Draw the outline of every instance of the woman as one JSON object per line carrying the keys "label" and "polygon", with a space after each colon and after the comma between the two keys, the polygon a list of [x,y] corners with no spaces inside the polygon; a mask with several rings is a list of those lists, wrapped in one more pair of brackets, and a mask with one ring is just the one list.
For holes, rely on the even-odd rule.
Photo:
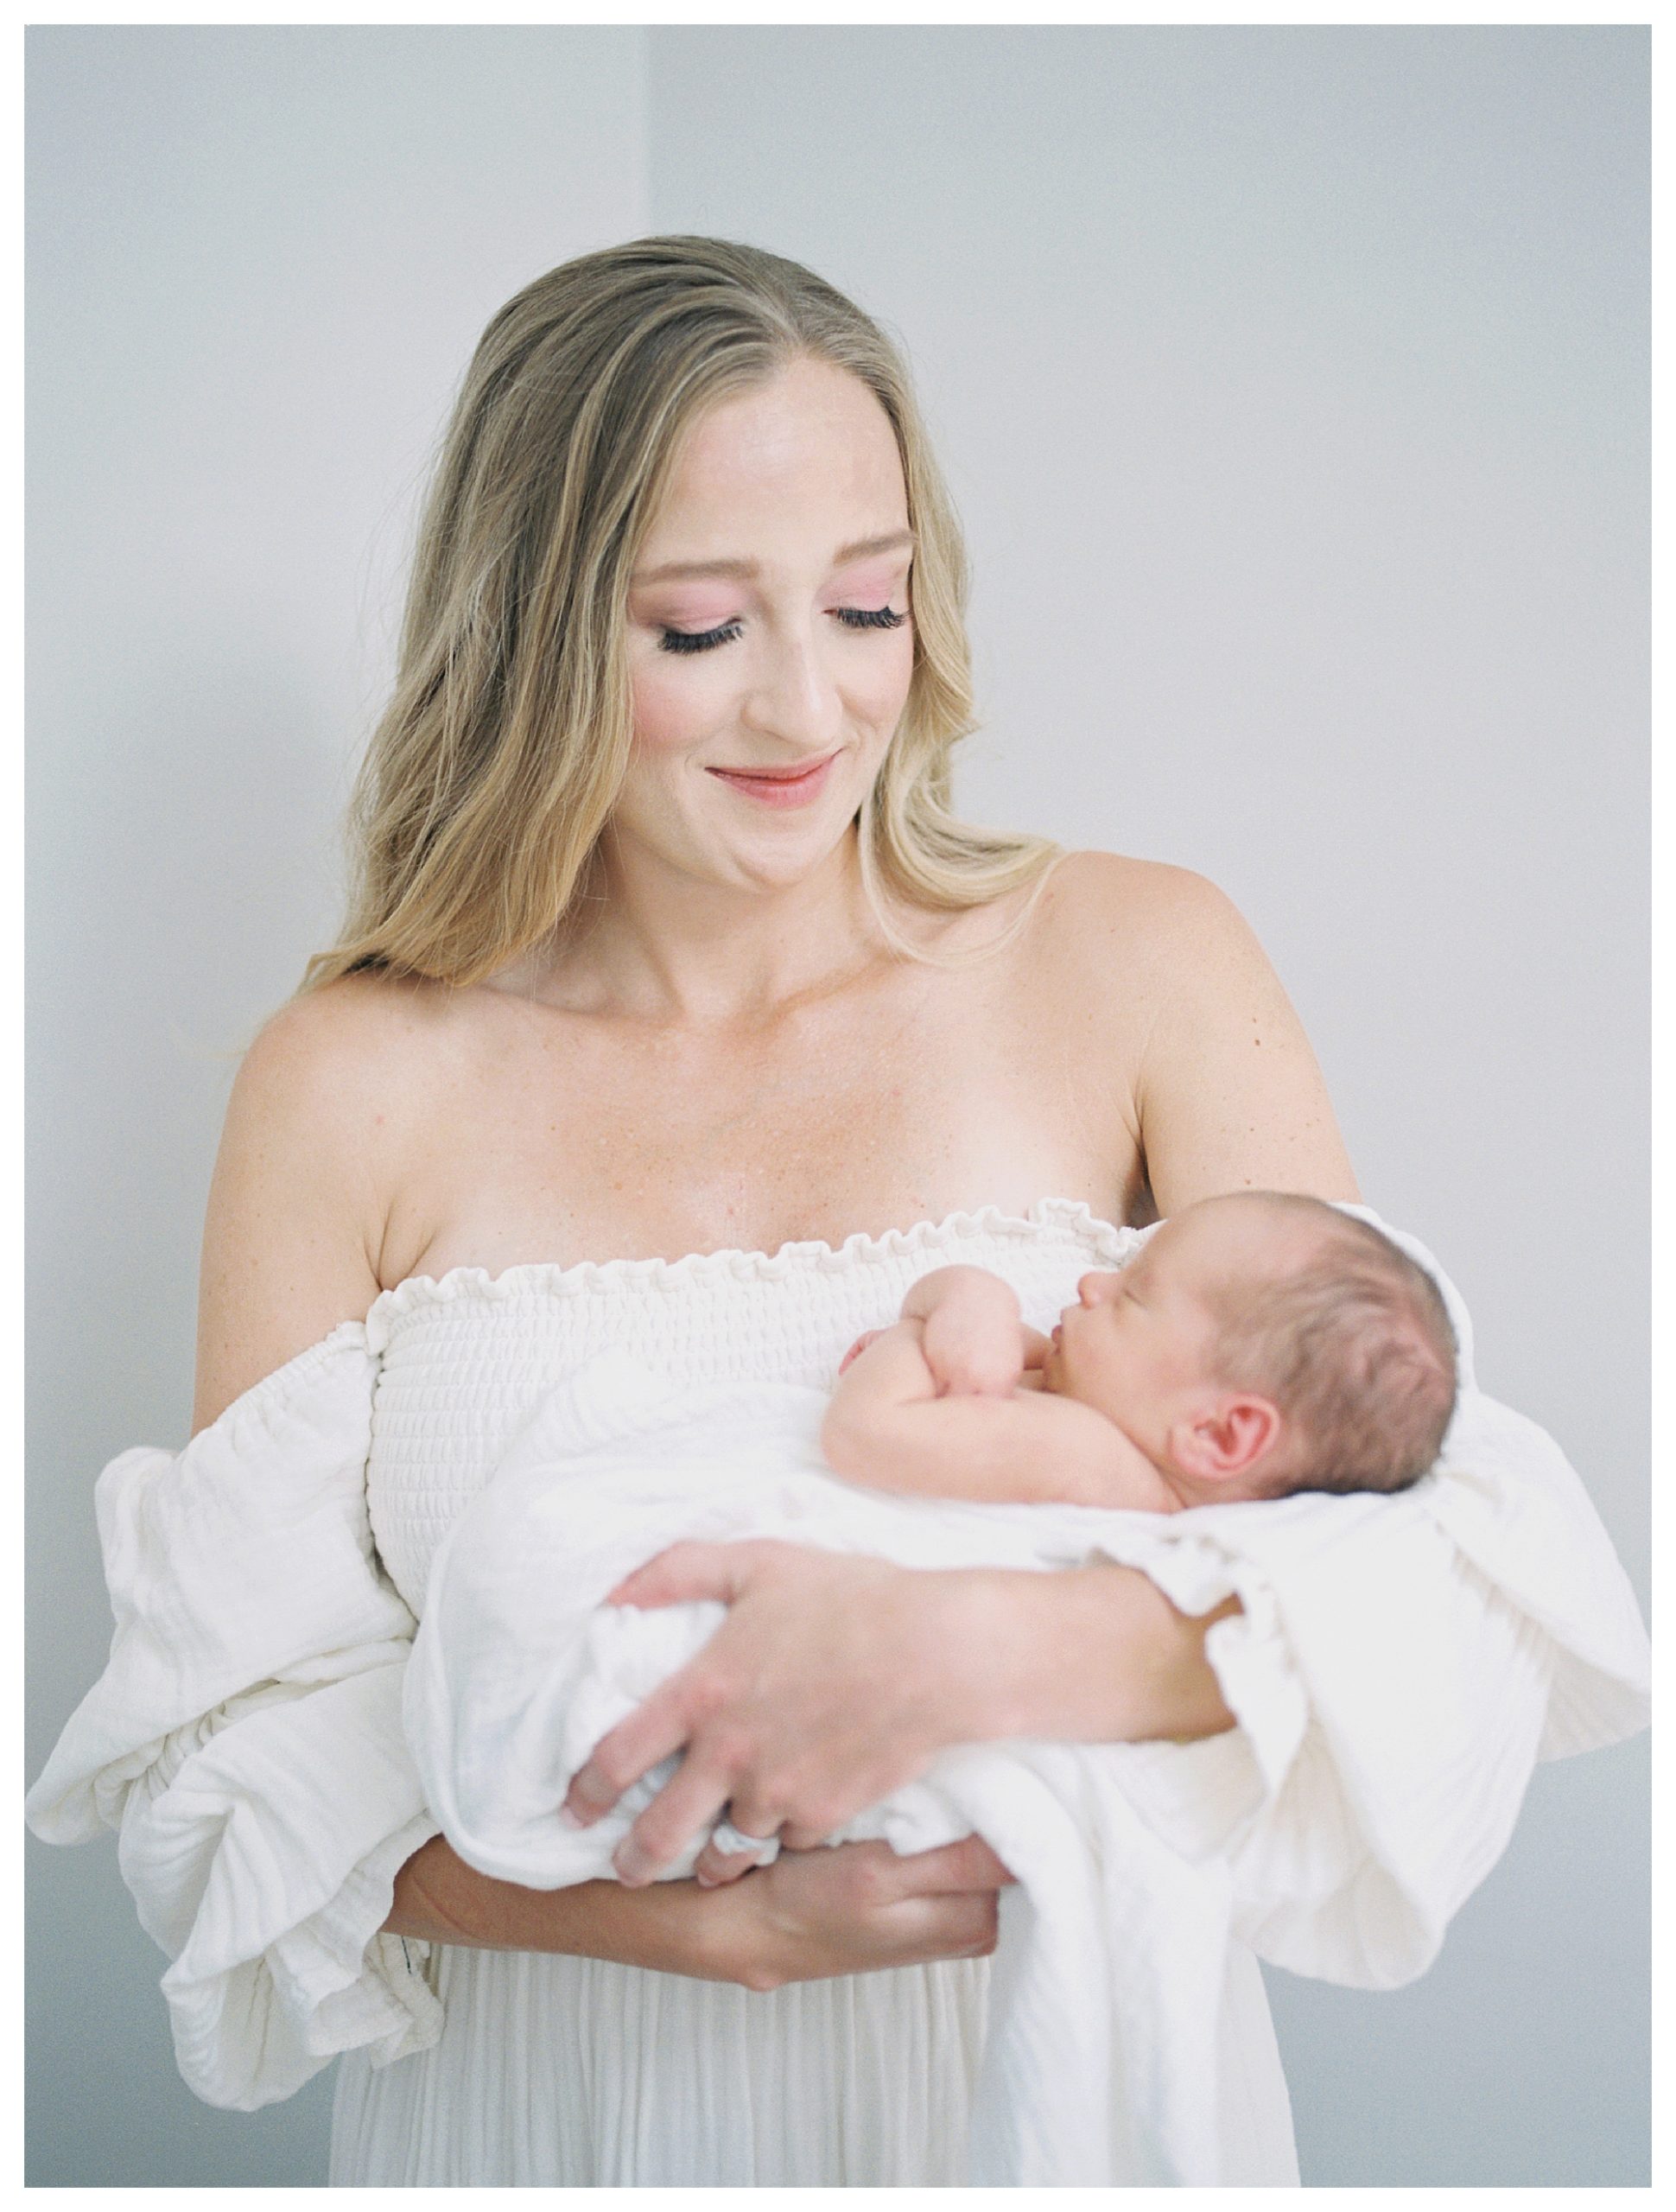
{"label": "woman", "polygon": [[[1265,1768],[1258,1640],[1231,1573],[1163,1591],[1129,1568],[924,1575],[772,1544],[676,1548],[634,1579],[631,1602],[714,1595],[730,1611],[702,1657],[606,1738],[572,1791],[575,1817],[593,1818],[664,1757],[682,1755],[619,1854],[620,1881],[536,1894],[478,1876],[432,1831],[400,1742],[400,1668],[433,1548],[545,1388],[603,1341],[628,1341],[700,1378],[749,1372],[828,1381],[854,1335],[889,1318],[912,1275],[955,1258],[991,1265],[1051,1309],[1129,1224],[1241,1185],[1357,1197],[1317,1068],[1277,979],[1227,899],[1189,873],[967,828],[948,811],[949,752],[971,722],[960,542],[899,359],[867,317],[796,264],[726,241],[674,237],[586,256],[528,286],[489,326],[461,395],[422,537],[394,700],[373,741],[359,799],[358,884],[344,938],[251,1047],[235,1084],[206,1222],[194,1445],[113,1488],[103,1528],[117,1603],[143,1557],[168,1560],[166,1611],[219,1656],[159,1703],[143,1757],[115,1726],[70,1762],[106,1813],[143,1777],[124,1847],[147,1923],[176,1956],[166,1981],[187,2076],[218,2101],[263,2103],[342,2050],[332,2177],[339,2183],[931,2183],[960,2181],[985,1971],[1007,1872],[977,1840],[899,1862],[880,1846],[807,1848],[954,1743],[1000,1737],[1202,1739],[1228,1806]],[[1254,1961],[1229,1965],[1222,2119],[1228,2180],[1295,2180],[1285,2096]],[[1546,1711],[1535,1643],[1474,1612],[1455,1647],[1522,1783]],[[793,1847],[730,1888],[654,1878],[725,1803],[736,1827]],[[1467,1815],[1441,1917],[1482,1873],[1496,1811]]]}

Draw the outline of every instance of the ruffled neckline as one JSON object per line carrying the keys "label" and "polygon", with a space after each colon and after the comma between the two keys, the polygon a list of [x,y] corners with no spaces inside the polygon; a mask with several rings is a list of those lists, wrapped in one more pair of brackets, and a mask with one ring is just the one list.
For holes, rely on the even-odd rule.
{"label": "ruffled neckline", "polygon": [[368,1329],[380,1332],[397,1316],[419,1307],[465,1297],[496,1299],[534,1293],[564,1295],[629,1287],[667,1293],[726,1280],[778,1280],[798,1269],[845,1270],[945,1247],[973,1236],[1031,1237],[1057,1230],[1070,1232],[1105,1257],[1126,1255],[1145,1232],[1120,1227],[1101,1217],[1085,1201],[1044,1197],[1020,1215],[990,1205],[876,1234],[858,1230],[835,1246],[822,1239],[787,1241],[773,1251],[727,1248],[677,1257],[516,1263],[497,1273],[466,1263],[437,1275],[413,1274],[379,1294],[365,1319]]}

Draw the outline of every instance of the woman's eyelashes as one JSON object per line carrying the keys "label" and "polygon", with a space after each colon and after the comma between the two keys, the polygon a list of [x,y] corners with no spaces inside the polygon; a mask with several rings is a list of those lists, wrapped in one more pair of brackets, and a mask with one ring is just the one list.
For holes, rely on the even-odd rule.
{"label": "woman's eyelashes", "polygon": [[[706,652],[732,641],[741,634],[741,625],[736,619],[708,631],[694,632],[661,627],[659,640],[661,650],[679,654]],[[876,609],[842,607],[831,610],[844,626],[857,630],[891,630],[899,626],[906,619],[905,613],[887,607]]]}

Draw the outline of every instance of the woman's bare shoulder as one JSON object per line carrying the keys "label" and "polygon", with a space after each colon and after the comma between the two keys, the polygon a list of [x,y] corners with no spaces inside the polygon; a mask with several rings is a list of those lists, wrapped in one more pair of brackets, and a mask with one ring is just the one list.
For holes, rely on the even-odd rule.
{"label": "woman's bare shoulder", "polygon": [[1317,1065],[1296,1014],[1255,935],[1233,900],[1208,878],[1184,868],[1090,850],[1067,855],[1044,893],[1038,985],[1061,1022],[1107,1047],[1121,1091],[1132,1100],[1135,1134],[1158,1209],[1166,1213],[1216,1191],[1251,1187],[1294,1189],[1354,1198],[1357,1191]]}
{"label": "woman's bare shoulder", "polygon": [[1232,901],[1211,880],[1184,866],[1089,849],[1067,851],[1052,869],[1039,903],[1044,920],[1066,935],[1110,948],[1115,939],[1128,946],[1185,950],[1225,931],[1239,915]]}
{"label": "woman's bare shoulder", "polygon": [[484,1017],[484,994],[457,989],[422,978],[365,971],[344,976],[287,1001],[265,1020],[246,1049],[234,1083],[230,1118],[254,1116],[309,1132],[315,1141],[365,1141],[372,1130],[384,1131],[387,1145],[404,1131],[422,1132],[434,1125],[441,1098],[452,1076],[472,1061]]}
{"label": "woman's bare shoulder", "polygon": [[452,1002],[459,995],[426,979],[365,970],[346,976],[289,999],[263,1021],[246,1051],[240,1074],[254,1069],[259,1078],[283,1075],[377,1077],[380,1071],[422,1055],[449,1028]]}
{"label": "woman's bare shoulder", "polygon": [[1262,961],[1261,951],[1234,902],[1210,880],[1184,867],[1090,849],[1067,852],[1051,871],[1032,920],[1033,984],[1094,1011],[1104,1007],[1127,1034],[1148,1030],[1160,1004],[1191,977],[1196,989],[1235,987],[1237,975]]}
{"label": "woman's bare shoulder", "polygon": [[416,1133],[425,1126],[428,1093],[451,1025],[446,995],[433,985],[354,975],[289,1000],[264,1021],[245,1052],[233,1081],[206,1207],[200,1270],[198,1369],[194,1432],[254,1382],[324,1336],[342,1320],[363,1318],[381,1288],[380,1267],[390,1211]]}

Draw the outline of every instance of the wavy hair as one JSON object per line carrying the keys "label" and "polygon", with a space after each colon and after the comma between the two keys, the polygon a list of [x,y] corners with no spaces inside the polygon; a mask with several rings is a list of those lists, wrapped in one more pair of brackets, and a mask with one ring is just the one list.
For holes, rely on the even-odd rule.
{"label": "wavy hair", "polygon": [[350,902],[340,942],[309,960],[299,994],[357,970],[380,969],[466,985],[485,978],[550,935],[588,888],[596,849],[627,768],[632,736],[625,622],[630,573],[670,476],[683,434],[703,410],[809,356],[851,372],[874,393],[893,425],[917,548],[913,571],[914,665],[906,703],[859,820],[861,877],[875,920],[899,954],[924,958],[888,918],[886,894],[945,912],[981,906],[1034,880],[1038,892],[1061,849],[1047,839],[962,824],[949,810],[949,753],[975,726],[964,615],[969,576],[959,524],[930,449],[903,355],[878,324],[821,277],[793,261],[732,240],[680,235],[644,238],[575,258],[535,280],[495,314],[475,351],[451,418],[420,527],[391,697],[371,737],[348,810]]}

